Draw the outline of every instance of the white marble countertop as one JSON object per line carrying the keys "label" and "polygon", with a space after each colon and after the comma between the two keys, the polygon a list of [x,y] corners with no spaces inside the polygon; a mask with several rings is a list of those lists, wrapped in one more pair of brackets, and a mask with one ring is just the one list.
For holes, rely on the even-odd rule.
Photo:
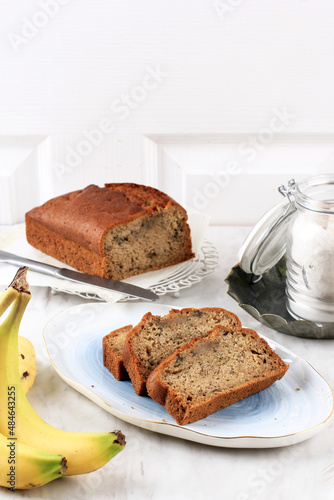
{"label": "white marble countertop", "polygon": [[[334,430],[332,422],[321,432],[311,439],[289,447],[270,449],[233,449],[213,447],[195,443],[144,430],[118,419],[105,411],[67,385],[56,373],[45,351],[42,335],[44,324],[57,313],[69,307],[85,302],[82,298],[61,293],[54,295],[49,288],[33,287],[31,300],[23,320],[21,333],[31,339],[36,349],[38,367],[37,378],[29,396],[32,405],[47,422],[61,428],[79,431],[105,431],[119,429],[125,434],[127,443],[125,450],[100,470],[83,476],[66,477],[34,490],[16,492],[16,496],[38,499],[104,499],[108,498],[146,500],[177,499],[223,499],[233,500],[282,499],[325,500],[334,498],[334,473],[329,472],[334,460]],[[328,382],[333,388],[334,382],[334,340],[312,340],[292,337],[267,328],[248,315],[227,293],[227,285],[224,281],[232,266],[237,263],[237,253],[249,228],[209,227],[208,238],[220,251],[220,262],[216,272],[200,283],[181,292],[177,299],[168,294],[160,299],[160,303],[188,307],[221,306],[238,314],[243,324],[282,344],[307,360]],[[0,498],[12,498],[12,492],[1,489]]]}

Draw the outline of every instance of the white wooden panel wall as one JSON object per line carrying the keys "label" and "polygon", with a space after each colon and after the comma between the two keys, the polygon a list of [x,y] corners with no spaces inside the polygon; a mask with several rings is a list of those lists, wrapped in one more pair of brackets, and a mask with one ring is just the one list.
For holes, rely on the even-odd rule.
{"label": "white wooden panel wall", "polygon": [[273,136],[270,143],[255,142],[257,148],[248,145],[255,135],[184,135],[146,136],[137,134],[110,136],[103,142],[95,145],[80,135],[50,136],[37,142],[20,163],[13,163],[17,157],[17,148],[12,149],[12,163],[7,153],[7,165],[13,164],[13,168],[0,172],[0,184],[1,224],[14,223],[23,221],[25,211],[55,196],[84,187],[92,183],[102,185],[106,182],[139,182],[157,187],[171,195],[191,212],[201,212],[211,215],[211,224],[240,225],[250,225],[255,223],[262,214],[281,199],[277,189],[279,185],[294,177],[297,181],[320,172],[334,172],[333,135],[303,136],[285,135]]}
{"label": "white wooden panel wall", "polygon": [[[334,3],[330,0],[283,0],[279,2],[231,0],[172,0],[168,2],[149,0],[111,0],[16,0],[15,4],[1,1],[0,36],[0,119],[0,223],[19,222],[27,209],[55,195],[93,183],[102,185],[106,181],[130,181],[147,183],[164,189],[190,209],[208,211],[212,216],[212,223],[251,224],[277,197],[276,186],[292,176],[303,177],[320,169],[333,169],[332,154],[334,131],[334,66],[333,62],[334,29]],[[232,172],[227,188],[221,176],[231,161],[239,166]],[[24,192],[29,181],[29,194]]]}
{"label": "white wooden panel wall", "polygon": [[[79,0],[16,0],[15,3],[2,0],[0,22],[1,35],[0,52],[2,73],[0,81],[1,117],[0,132],[7,134],[37,134],[74,133],[86,127],[96,127],[103,118],[112,118],[116,127],[130,133],[212,133],[256,130],[266,125],[274,107],[285,107],[296,115],[290,131],[307,132],[334,132],[333,98],[334,76],[333,53],[334,31],[334,3],[330,0],[282,0],[278,3],[261,0],[171,0],[167,2],[154,0]],[[53,4],[54,14],[45,13],[48,4],[51,12]]]}
{"label": "white wooden panel wall", "polygon": [[205,212],[211,216],[211,224],[238,225],[252,225],[273,205],[283,200],[277,189],[282,184],[286,184],[291,177],[301,181],[305,177],[325,172],[334,172],[333,136],[308,137],[287,135],[273,136],[270,143],[261,143],[259,134],[259,142],[255,142],[258,148],[248,146],[250,139],[257,136],[239,135],[234,136],[188,137],[179,136],[175,138],[169,137],[155,137],[156,148],[160,151],[156,184],[180,202],[191,212]]}

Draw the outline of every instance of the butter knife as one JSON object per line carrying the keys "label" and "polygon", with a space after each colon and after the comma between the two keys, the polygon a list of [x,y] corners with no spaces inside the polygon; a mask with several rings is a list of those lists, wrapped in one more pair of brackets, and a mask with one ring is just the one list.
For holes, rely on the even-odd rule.
{"label": "butter knife", "polygon": [[43,274],[62,279],[82,283],[96,287],[104,288],[124,294],[137,297],[148,300],[153,301],[159,298],[154,292],[134,285],[111,279],[94,276],[75,271],[65,268],[60,268],[47,264],[25,258],[0,250],[0,262],[4,262],[16,266],[27,266],[32,270]]}

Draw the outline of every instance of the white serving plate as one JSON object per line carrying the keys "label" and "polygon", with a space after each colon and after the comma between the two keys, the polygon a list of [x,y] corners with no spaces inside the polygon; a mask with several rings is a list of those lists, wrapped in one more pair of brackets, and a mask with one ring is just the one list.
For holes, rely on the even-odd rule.
{"label": "white serving plate", "polygon": [[44,331],[44,338],[47,350],[54,367],[62,379],[75,389],[115,416],[130,423],[152,431],[209,445],[237,448],[262,448],[286,446],[306,440],[325,428],[333,412],[333,393],[327,382],[303,359],[270,339],[264,337],[271,346],[290,367],[285,376],[267,389],[219,411],[197,422],[183,426],[177,425],[175,421],[164,408],[149,398],[136,395],[129,381],[118,382],[103,365],[102,354],[102,338],[111,331],[127,324],[136,324],[146,312],[150,311],[154,314],[165,315],[172,308],[165,305],[141,303],[94,303],[76,306],[61,312],[48,322]]}

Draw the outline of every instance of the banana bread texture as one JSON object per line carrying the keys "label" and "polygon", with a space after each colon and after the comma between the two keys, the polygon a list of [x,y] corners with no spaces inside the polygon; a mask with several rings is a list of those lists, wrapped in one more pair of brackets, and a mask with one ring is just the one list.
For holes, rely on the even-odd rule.
{"label": "banana bread texture", "polygon": [[241,327],[240,319],[234,314],[221,308],[204,308],[200,309],[188,308],[180,310],[172,310],[165,316],[154,316],[150,313],[145,314],[138,325],[134,327],[126,337],[123,353],[123,361],[132,382],[135,392],[139,395],[144,395],[146,391],[146,380],[155,367],[182,345],[197,337],[205,337],[218,324],[235,328]]}
{"label": "banana bread texture", "polygon": [[147,390],[150,397],[163,406],[175,419],[179,425],[183,425],[194,422],[238,401],[267,388],[286,373],[288,366],[255,331],[248,329],[239,329],[235,330],[221,326],[216,326],[212,332],[205,338],[197,338],[181,347],[168,358],[163,361],[149,376],[147,380]]}
{"label": "banana bread texture", "polygon": [[185,261],[194,257],[186,211],[167,195],[151,187],[128,183],[113,183],[101,188],[95,185],[51,199],[44,204],[29,211],[26,215],[26,238],[31,245],[45,253],[85,273],[120,280],[127,277],[162,268]]}

